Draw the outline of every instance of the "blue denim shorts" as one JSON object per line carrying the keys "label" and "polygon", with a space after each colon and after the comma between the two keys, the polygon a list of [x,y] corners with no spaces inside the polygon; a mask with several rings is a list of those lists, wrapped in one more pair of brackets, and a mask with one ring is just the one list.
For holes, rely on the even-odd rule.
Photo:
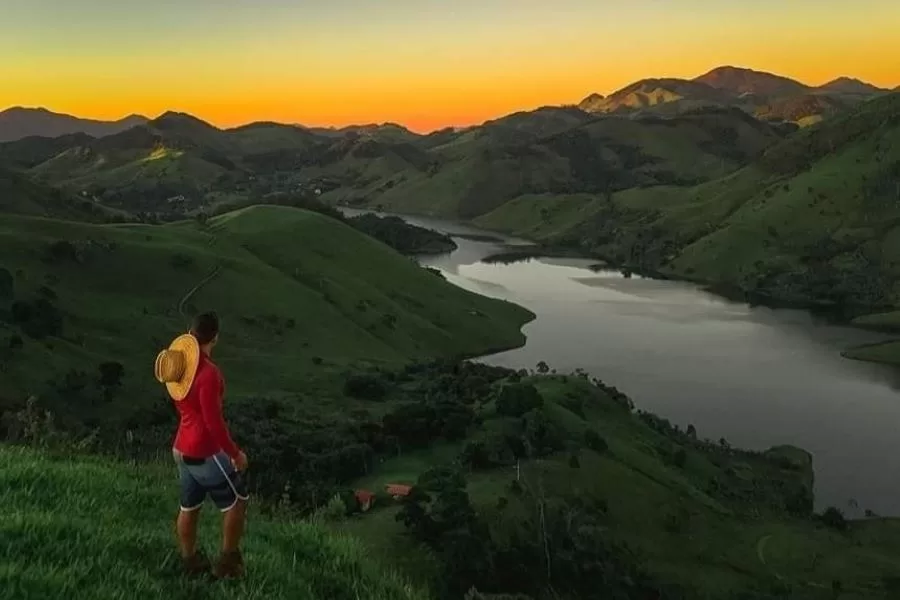
{"label": "blue denim shorts", "polygon": [[191,511],[199,509],[208,495],[219,510],[225,513],[235,506],[239,500],[249,500],[249,495],[244,478],[235,470],[230,458],[223,452],[204,458],[196,458],[186,457],[173,448],[173,456],[177,464],[180,478],[180,505],[182,511]]}

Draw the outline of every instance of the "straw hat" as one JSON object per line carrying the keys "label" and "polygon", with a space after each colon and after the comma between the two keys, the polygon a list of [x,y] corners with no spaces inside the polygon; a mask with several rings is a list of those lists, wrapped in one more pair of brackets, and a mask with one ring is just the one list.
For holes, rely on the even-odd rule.
{"label": "straw hat", "polygon": [[170,396],[176,401],[181,401],[187,396],[196,375],[200,359],[200,347],[195,337],[190,334],[183,334],[175,339],[168,348],[160,352],[156,358],[154,370],[156,379],[165,385]]}

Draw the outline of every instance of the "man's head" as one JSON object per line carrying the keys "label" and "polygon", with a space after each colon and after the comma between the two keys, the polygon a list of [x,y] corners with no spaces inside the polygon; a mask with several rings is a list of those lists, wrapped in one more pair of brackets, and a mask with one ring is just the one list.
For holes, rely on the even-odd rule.
{"label": "man's head", "polygon": [[197,315],[194,319],[190,332],[197,340],[200,346],[208,352],[215,345],[218,340],[219,328],[219,320],[216,312],[208,312]]}

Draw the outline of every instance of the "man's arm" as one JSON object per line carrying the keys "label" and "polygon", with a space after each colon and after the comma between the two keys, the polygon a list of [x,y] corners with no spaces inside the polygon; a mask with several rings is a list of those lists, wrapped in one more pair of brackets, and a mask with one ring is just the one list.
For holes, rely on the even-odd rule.
{"label": "man's arm", "polygon": [[207,429],[216,443],[233,459],[237,458],[241,451],[231,438],[228,428],[224,420],[222,409],[222,390],[219,379],[218,374],[208,369],[199,391],[199,401],[204,422]]}

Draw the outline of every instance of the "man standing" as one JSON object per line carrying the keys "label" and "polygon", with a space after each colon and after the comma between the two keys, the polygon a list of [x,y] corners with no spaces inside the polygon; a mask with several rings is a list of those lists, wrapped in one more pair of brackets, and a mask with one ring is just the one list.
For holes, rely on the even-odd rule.
{"label": "man standing", "polygon": [[211,312],[196,316],[189,333],[176,338],[168,348],[159,353],[155,366],[155,378],[165,385],[176,406],[180,419],[172,450],[180,475],[180,510],[175,525],[184,568],[190,574],[200,574],[209,571],[210,562],[197,547],[197,532],[200,508],[208,495],[223,514],[222,553],[212,573],[219,579],[243,576],[244,564],[239,545],[245,526],[248,492],[242,475],[247,466],[247,457],[233,441],[223,417],[222,408],[224,380],[217,366],[212,362],[210,355],[218,340],[219,322],[217,315]]}

